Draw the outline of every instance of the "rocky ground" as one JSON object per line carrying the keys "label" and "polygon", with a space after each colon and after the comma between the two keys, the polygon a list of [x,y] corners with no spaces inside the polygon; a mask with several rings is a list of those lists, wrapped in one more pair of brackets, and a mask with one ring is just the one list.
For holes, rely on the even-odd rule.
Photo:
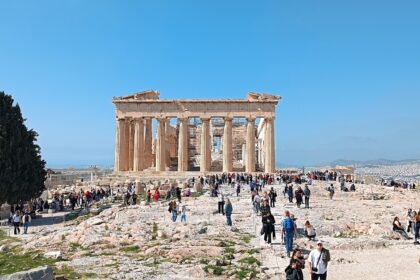
{"label": "rocky ground", "polygon": [[[35,226],[30,228],[30,235],[20,236],[22,252],[45,254],[54,260],[53,267],[60,273],[70,271],[74,273],[62,273],[69,278],[125,279],[284,279],[284,269],[287,265],[284,248],[277,238],[272,245],[266,245],[259,234],[261,227],[260,217],[253,214],[250,195],[246,186],[238,199],[234,194],[234,189],[223,185],[223,192],[232,199],[234,228],[225,225],[225,217],[217,213],[217,198],[211,198],[207,193],[195,198],[184,198],[182,204],[187,206],[187,224],[172,223],[166,201],[158,204],[123,207],[117,204],[98,206],[105,210],[87,214],[63,223]],[[295,204],[289,204],[281,193],[283,186],[274,185],[279,194],[277,205],[273,210],[278,225],[285,208],[296,214],[299,231],[303,231],[303,223],[308,219],[316,229],[318,237],[331,252],[332,260],[329,267],[329,279],[416,279],[420,272],[420,246],[414,246],[412,240],[404,241],[391,231],[393,217],[398,215],[404,225],[406,209],[410,206],[414,209],[420,208],[420,192],[415,190],[392,191],[384,187],[358,185],[355,193],[337,193],[333,200],[329,199],[326,190],[326,183],[316,182],[312,188],[311,209],[298,209]],[[306,255],[315,244],[299,236],[296,243]],[[276,226],[278,238],[280,227]],[[305,279],[310,278],[305,271]]]}

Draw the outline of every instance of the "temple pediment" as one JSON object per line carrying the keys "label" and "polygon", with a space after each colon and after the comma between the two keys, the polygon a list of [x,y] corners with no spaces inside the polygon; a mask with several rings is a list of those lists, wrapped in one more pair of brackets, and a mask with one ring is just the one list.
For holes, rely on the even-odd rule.
{"label": "temple pediment", "polygon": [[274,95],[265,93],[261,93],[249,92],[247,96],[247,100],[249,101],[266,100],[273,100],[277,101],[282,97]]}
{"label": "temple pediment", "polygon": [[148,91],[144,91],[133,94],[130,95],[117,98],[113,98],[115,99],[126,100],[157,100],[160,98],[160,94],[159,91],[151,90],[146,90]]}

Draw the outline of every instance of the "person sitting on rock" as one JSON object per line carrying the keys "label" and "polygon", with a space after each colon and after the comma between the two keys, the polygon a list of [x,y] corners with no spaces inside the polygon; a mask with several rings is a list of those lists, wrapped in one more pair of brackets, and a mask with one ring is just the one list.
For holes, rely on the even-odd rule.
{"label": "person sitting on rock", "polygon": [[306,221],[304,225],[305,235],[308,239],[309,241],[314,240],[315,242],[316,233],[314,228],[313,225],[311,225],[309,221]]}
{"label": "person sitting on rock", "polygon": [[403,227],[402,227],[398,217],[395,217],[393,223],[393,231],[394,231],[400,234],[403,238],[407,240],[411,239],[405,231]]}

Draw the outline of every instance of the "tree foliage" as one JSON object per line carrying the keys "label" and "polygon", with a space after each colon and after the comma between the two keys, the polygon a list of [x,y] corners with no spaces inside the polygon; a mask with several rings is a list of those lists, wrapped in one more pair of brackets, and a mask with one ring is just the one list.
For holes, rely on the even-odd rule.
{"label": "tree foliage", "polygon": [[5,203],[14,204],[26,201],[39,196],[45,188],[44,182],[46,178],[45,163],[40,154],[40,148],[36,143],[38,134],[33,130],[28,130],[24,123],[25,119],[23,119],[20,108],[18,104],[14,105],[14,101],[11,96],[0,91],[0,204]]}

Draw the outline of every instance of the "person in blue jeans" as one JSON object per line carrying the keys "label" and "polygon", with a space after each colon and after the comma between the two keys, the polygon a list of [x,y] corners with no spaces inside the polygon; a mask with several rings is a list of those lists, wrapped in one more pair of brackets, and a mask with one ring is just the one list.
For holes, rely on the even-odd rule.
{"label": "person in blue jeans", "polygon": [[175,200],[173,200],[172,205],[172,221],[175,222],[176,222],[178,214],[179,209],[179,205],[177,204]]}
{"label": "person in blue jeans", "polygon": [[181,222],[185,224],[186,222],[186,207],[185,204],[182,208],[181,217]]}
{"label": "person in blue jeans", "polygon": [[28,230],[29,224],[31,221],[31,217],[29,213],[27,212],[26,211],[22,218],[24,231],[24,235],[25,233],[26,235]]}
{"label": "person in blue jeans", "polygon": [[293,240],[295,228],[294,227],[294,223],[291,217],[290,216],[290,212],[286,210],[284,214],[285,217],[282,222],[282,239],[284,240],[286,252],[287,252],[287,256],[290,257],[290,254],[293,250]]}
{"label": "person in blue jeans", "polygon": [[231,217],[233,210],[232,203],[231,205],[230,199],[227,198],[225,204],[224,209],[227,220],[227,224],[228,226],[232,226],[232,221]]}

